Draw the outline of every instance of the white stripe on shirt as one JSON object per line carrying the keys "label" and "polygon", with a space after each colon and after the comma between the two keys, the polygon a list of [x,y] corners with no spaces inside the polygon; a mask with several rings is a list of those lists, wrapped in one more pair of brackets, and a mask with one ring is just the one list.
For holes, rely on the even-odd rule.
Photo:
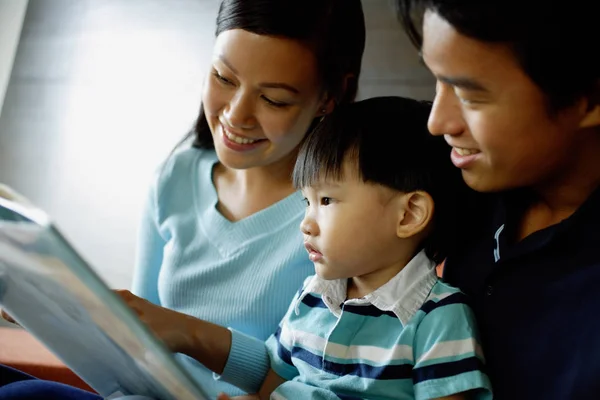
{"label": "white stripe on shirt", "polygon": [[435,343],[428,351],[424,353],[418,361],[420,363],[441,358],[459,356],[465,354],[472,353],[474,348],[477,355],[482,358],[482,350],[480,345],[472,338],[468,338],[463,340],[448,341]]}

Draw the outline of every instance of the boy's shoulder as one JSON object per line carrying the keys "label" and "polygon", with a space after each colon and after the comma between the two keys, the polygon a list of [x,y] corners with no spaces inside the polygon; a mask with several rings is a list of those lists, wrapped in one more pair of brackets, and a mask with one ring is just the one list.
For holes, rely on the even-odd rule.
{"label": "boy's shoulder", "polygon": [[474,322],[474,316],[471,309],[469,297],[459,289],[439,279],[432,288],[429,294],[417,313],[415,322],[420,324],[424,320],[428,320],[429,324],[433,320],[439,321],[436,323],[444,323],[444,321],[459,321]]}
{"label": "boy's shoulder", "polygon": [[431,290],[425,301],[423,306],[429,302],[432,304],[437,304],[441,302],[446,305],[449,302],[454,302],[462,300],[466,301],[467,297],[460,289],[449,284],[438,278]]}

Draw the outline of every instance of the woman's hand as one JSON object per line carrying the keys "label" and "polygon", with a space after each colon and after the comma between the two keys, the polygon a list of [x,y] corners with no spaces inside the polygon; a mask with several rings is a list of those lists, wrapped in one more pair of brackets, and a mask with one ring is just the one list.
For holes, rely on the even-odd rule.
{"label": "woman's hand", "polygon": [[259,396],[257,395],[251,395],[237,396],[232,398],[227,395],[223,393],[222,393],[218,395],[217,400],[259,400]]}
{"label": "woman's hand", "polygon": [[7,313],[4,310],[0,309],[0,317],[6,321],[10,323],[12,323],[18,325],[18,323]]}
{"label": "woman's hand", "polygon": [[168,349],[173,352],[183,353],[195,359],[216,373],[221,374],[228,358],[231,345],[231,332],[225,328],[154,304],[133,294],[127,290],[115,290],[122,299],[137,315],[140,320],[145,323],[158,339],[165,343]]}
{"label": "woman's hand", "polygon": [[182,352],[191,347],[193,340],[188,336],[192,323],[199,320],[189,316],[163,307],[158,306],[146,300],[135,295],[127,290],[116,290],[116,292],[122,299],[137,315],[140,320],[145,323],[158,339],[159,339],[173,352]]}

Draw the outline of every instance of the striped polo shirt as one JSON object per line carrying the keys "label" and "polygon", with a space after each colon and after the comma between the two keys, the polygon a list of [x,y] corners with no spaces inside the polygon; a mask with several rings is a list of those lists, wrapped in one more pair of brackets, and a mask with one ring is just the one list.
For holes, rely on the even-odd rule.
{"label": "striped polo shirt", "polygon": [[466,303],[465,295],[437,279],[434,265],[422,251],[410,261],[405,268],[387,283],[372,293],[360,299],[346,299],[347,280],[323,280],[317,276],[309,277],[292,302],[276,333],[267,340],[272,370],[287,381],[276,389],[271,399],[433,399],[471,390],[478,399],[492,398],[490,382],[484,371],[484,362],[471,309]]}

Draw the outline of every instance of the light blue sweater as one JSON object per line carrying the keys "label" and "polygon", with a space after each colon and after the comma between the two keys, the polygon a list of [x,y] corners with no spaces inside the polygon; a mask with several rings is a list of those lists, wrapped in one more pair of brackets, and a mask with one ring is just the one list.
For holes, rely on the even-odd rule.
{"label": "light blue sweater", "polygon": [[234,395],[244,393],[223,381],[235,383],[250,391],[255,390],[270,366],[264,342],[277,328],[290,302],[306,277],[314,273],[314,268],[305,251],[299,227],[305,209],[301,194],[297,192],[264,210],[237,222],[230,222],[215,209],[218,199],[212,179],[212,170],[218,160],[214,151],[190,149],[173,154],[158,172],[151,188],[140,230],[132,292],[156,304],[231,328],[233,333],[232,351],[224,372],[219,380],[213,379],[213,374],[193,359],[179,354],[178,359],[199,381],[212,399],[221,391]]}

